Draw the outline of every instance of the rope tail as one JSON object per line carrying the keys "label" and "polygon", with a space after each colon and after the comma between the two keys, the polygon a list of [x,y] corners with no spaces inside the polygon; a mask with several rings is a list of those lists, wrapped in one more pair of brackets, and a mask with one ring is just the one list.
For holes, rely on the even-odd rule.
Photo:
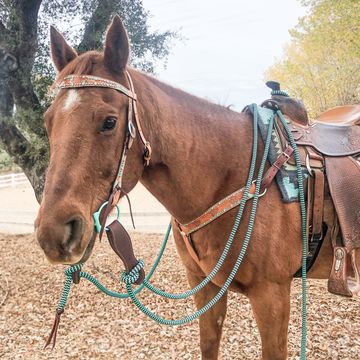
{"label": "rope tail", "polygon": [[44,349],[48,347],[51,342],[52,342],[52,349],[54,349],[56,343],[57,333],[58,332],[59,324],[61,319],[61,315],[64,311],[64,309],[57,309],[52,329],[47,340],[45,344]]}
{"label": "rope tail", "polygon": [[71,285],[73,281],[76,285],[79,282],[81,275],[80,269],[81,271],[82,264],[78,264],[72,266],[64,271],[66,279],[62,293],[59,302],[56,312],[55,318],[52,329],[47,340],[45,344],[44,349],[48,347],[52,341],[52,349],[54,349],[56,342],[57,334],[61,318],[60,318],[64,311],[70,291]]}

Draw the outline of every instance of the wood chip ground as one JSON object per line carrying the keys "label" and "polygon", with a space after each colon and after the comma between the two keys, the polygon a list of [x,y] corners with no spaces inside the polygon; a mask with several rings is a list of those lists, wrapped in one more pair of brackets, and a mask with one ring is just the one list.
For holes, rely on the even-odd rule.
{"label": "wood chip ground", "polygon": [[[163,359],[200,359],[197,321],[181,327],[169,327],[158,325],[137,310],[130,300],[117,300],[103,295],[89,282],[82,280],[79,285],[73,287],[69,301],[61,321],[56,348],[43,350],[44,342],[51,328],[55,310],[63,284],[63,268],[49,265],[32,235],[3,235],[0,239],[0,359],[104,359],[108,360]],[[360,360],[360,300],[337,297],[326,292],[326,281],[308,281],[308,359]],[[249,302],[245,297],[232,293],[229,298],[228,315],[225,323],[221,351],[221,360],[260,359],[260,340]],[[84,269],[97,277],[110,288],[119,291],[124,289],[117,279],[123,266],[105,241],[96,244],[93,255]],[[185,271],[176,253],[174,245],[171,241],[163,259],[152,281],[161,288],[176,292],[187,289]],[[164,300],[144,290],[140,297],[147,306],[166,317],[177,318],[195,310],[192,299],[175,301]],[[298,359],[301,329],[301,283],[297,280],[293,283],[291,317],[289,335],[289,359]],[[160,235],[134,233],[133,240],[137,255],[145,260],[146,268],[149,268],[162,240]]]}

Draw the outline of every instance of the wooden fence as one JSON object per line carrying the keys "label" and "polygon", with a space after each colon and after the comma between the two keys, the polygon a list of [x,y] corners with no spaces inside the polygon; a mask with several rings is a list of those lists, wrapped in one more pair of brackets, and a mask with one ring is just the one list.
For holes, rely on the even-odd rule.
{"label": "wooden fence", "polygon": [[14,188],[17,186],[30,183],[29,182],[29,181],[24,173],[13,173],[5,175],[0,175],[0,189],[3,188],[7,188],[9,187]]}

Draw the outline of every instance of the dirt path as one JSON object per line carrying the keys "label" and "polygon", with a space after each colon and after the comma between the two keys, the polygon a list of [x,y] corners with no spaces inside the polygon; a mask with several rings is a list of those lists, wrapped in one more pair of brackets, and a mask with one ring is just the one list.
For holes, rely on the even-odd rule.
{"label": "dirt path", "polygon": [[[103,296],[85,280],[74,288],[60,326],[57,345],[54,351],[42,349],[52,324],[54,312],[63,283],[62,267],[50,267],[31,235],[0,235],[0,303],[5,293],[7,280],[9,293],[0,308],[0,359],[119,359],[124,360],[147,359],[199,359],[197,322],[181,327],[167,327],[158,325],[143,315],[127,300],[117,300]],[[311,281],[308,290],[309,313],[308,318],[308,359],[360,360],[360,301],[333,296],[326,291],[326,281]],[[224,360],[255,359],[260,358],[260,343],[259,336],[247,298],[230,293],[228,317],[225,323],[221,353]],[[122,266],[105,242],[95,246],[94,254],[87,264],[86,269],[113,289],[121,290],[121,286],[110,274],[118,275]],[[187,289],[185,274],[171,241],[162,263],[154,277],[154,283],[165,289],[179,291]],[[151,309],[168,317],[178,317],[194,311],[192,300],[175,302],[160,299],[144,291],[141,298]],[[289,359],[297,359],[300,341],[300,282],[295,280],[293,288],[291,321],[289,333]],[[136,254],[144,258],[147,270],[162,240],[160,235],[138,233],[133,236]]]}

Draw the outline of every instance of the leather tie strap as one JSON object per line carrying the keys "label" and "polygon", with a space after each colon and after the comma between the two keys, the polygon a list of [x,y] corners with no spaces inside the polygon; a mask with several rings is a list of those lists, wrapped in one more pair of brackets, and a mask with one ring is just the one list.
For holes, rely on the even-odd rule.
{"label": "leather tie strap", "polygon": [[314,179],[313,198],[313,202],[312,211],[313,209],[312,218],[312,227],[311,231],[313,236],[317,236],[322,233],[323,221],[324,196],[325,177],[323,171],[319,169],[313,169]]}
{"label": "leather tie strap", "polygon": [[261,185],[261,192],[268,188],[272,182],[274,178],[280,169],[289,159],[293,153],[294,150],[289,144],[284,151],[279,156],[269,169],[267,171],[262,180]]}
{"label": "leather tie strap", "polygon": [[[127,274],[139,263],[134,254],[134,253],[130,236],[120,222],[115,219],[108,227],[107,234],[110,245],[116,254],[120,257],[124,264]],[[139,278],[133,283],[137,284],[141,284],[145,277],[145,273],[143,269],[141,269]]]}
{"label": "leather tie strap", "polygon": [[52,349],[54,349],[56,343],[57,335],[58,330],[61,318],[61,314],[62,315],[64,311],[62,308],[61,310],[57,310],[56,313],[52,329],[46,342],[44,346],[44,349],[47,348],[50,344],[52,341]]}

